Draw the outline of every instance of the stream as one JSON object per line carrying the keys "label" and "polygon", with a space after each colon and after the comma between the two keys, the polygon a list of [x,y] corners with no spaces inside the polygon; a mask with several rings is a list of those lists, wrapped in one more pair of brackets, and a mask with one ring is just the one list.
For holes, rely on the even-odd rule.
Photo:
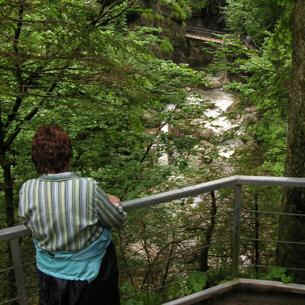
{"label": "stream", "polygon": [[[212,89],[201,91],[202,100],[209,103],[211,107],[204,112],[204,117],[201,122],[204,125],[201,127],[212,131],[211,135],[219,138],[219,144],[217,148],[219,156],[225,158],[230,158],[234,153],[236,148],[240,143],[240,139],[231,139],[222,141],[221,137],[223,136],[225,132],[229,132],[234,129],[238,128],[241,121],[237,122],[233,121],[228,118],[227,113],[230,108],[235,102],[235,97],[230,93],[226,92],[221,88],[215,88],[217,89]],[[191,100],[195,99],[191,95]]]}
{"label": "stream", "polygon": [[222,87],[218,88],[203,90],[199,90],[195,92],[190,92],[187,102],[203,106],[204,108],[203,116],[193,121],[192,123],[197,129],[203,139],[195,149],[200,152],[198,158],[194,160],[195,166],[201,166],[204,164],[213,165],[221,169],[223,176],[227,176],[233,173],[234,169],[231,161],[235,152],[236,148],[243,144],[241,140],[241,136],[244,132],[243,124],[243,118],[241,115],[237,118],[233,115],[234,107],[238,102],[236,97],[231,93],[225,91]]}
{"label": "stream", "polygon": [[[218,165],[218,167],[223,169],[223,176],[231,175],[234,170],[231,160],[237,147],[243,144],[241,140],[241,136],[244,132],[243,124],[244,118],[242,114],[237,118],[232,115],[234,106],[237,99],[234,95],[220,87],[211,89],[190,91],[186,103],[199,105],[205,108],[201,117],[192,120],[191,124],[202,139],[195,149],[199,154],[193,157],[192,165],[200,166],[204,163]],[[168,165],[168,155],[164,151],[159,158],[159,164]],[[166,123],[161,130],[162,134],[170,132],[170,126]],[[169,112],[175,110],[175,105],[169,104],[165,110]]]}

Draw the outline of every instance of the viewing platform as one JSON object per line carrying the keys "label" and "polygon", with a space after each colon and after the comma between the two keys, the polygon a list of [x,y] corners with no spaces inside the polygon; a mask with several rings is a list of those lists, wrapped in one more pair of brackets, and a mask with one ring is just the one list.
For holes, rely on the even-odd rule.
{"label": "viewing platform", "polygon": [[[305,273],[305,268],[290,268],[276,265],[276,251],[279,244],[296,244],[305,248],[305,242],[283,240],[277,235],[281,217],[305,217],[305,214],[284,213],[274,206],[281,203],[272,201],[279,198],[283,187],[305,187],[305,178],[258,176],[232,176],[124,202],[121,203],[129,213],[126,230],[133,229],[129,235],[124,235],[125,229],[115,234],[115,242],[119,254],[121,283],[122,305],[128,300],[144,300],[144,304],[183,305],[197,304],[207,298],[207,293],[213,292],[214,288],[205,289],[205,274],[210,272],[210,276],[223,280],[222,276],[229,280],[247,276],[251,273],[252,278],[259,278],[261,274],[274,267],[284,271],[295,270]],[[35,276],[34,254],[31,244],[30,232],[22,225],[0,230],[1,249],[5,249],[7,241],[11,252],[7,259],[13,264],[0,270],[1,287],[6,287],[0,294],[0,304],[38,305],[38,294]],[[305,301],[305,291],[303,285],[289,284],[286,288],[281,284],[267,284],[267,286],[278,287],[303,295]],[[237,279],[230,287],[245,282]],[[279,271],[279,281],[285,275]],[[220,294],[225,291],[222,286]]]}

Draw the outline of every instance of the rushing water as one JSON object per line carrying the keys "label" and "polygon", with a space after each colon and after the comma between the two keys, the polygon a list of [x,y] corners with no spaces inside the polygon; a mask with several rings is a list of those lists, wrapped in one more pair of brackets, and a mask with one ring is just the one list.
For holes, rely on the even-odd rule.
{"label": "rushing water", "polygon": [[[202,130],[211,130],[214,137],[220,138],[220,142],[217,146],[218,155],[225,159],[229,159],[233,155],[236,148],[240,144],[240,140],[235,138],[223,141],[221,141],[221,136],[226,132],[228,132],[234,128],[238,128],[240,121],[239,123],[233,122],[227,117],[227,112],[234,102],[236,98],[231,93],[225,92],[221,87],[216,89],[211,89],[194,93],[190,92],[187,101],[190,104],[194,104],[201,105],[206,108],[202,117],[193,121],[194,124],[198,124]],[[159,159],[160,164],[167,165],[168,163],[168,155],[164,152]],[[169,132],[169,127],[166,123],[161,130],[164,134]],[[166,111],[174,111],[176,105],[168,105]]]}
{"label": "rushing water", "polygon": [[225,115],[225,113],[228,109],[234,102],[234,96],[231,94],[224,91],[220,89],[212,89],[204,92],[204,98],[210,101],[214,104],[215,108],[206,110],[205,115],[210,119],[205,125],[205,127],[210,128],[218,134],[224,131],[226,131],[234,127],[235,127]]}
{"label": "rushing water", "polygon": [[[233,104],[236,98],[230,93],[226,92],[221,88],[212,89],[201,91],[200,95],[195,97],[191,94],[188,100],[192,103],[196,103],[200,102],[205,103],[209,103],[209,107],[204,113],[204,118],[200,119],[200,122],[204,124],[203,128],[212,130],[215,136],[220,136],[227,132],[231,130],[239,127],[240,122],[233,122],[228,118],[227,113],[229,109]],[[236,148],[240,143],[240,139],[230,139],[221,143],[218,147],[218,155],[224,158],[229,158],[233,155]]]}

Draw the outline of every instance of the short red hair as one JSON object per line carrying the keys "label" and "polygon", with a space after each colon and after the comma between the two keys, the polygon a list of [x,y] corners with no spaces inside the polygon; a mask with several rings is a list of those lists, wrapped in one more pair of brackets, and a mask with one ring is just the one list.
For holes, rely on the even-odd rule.
{"label": "short red hair", "polygon": [[32,143],[32,159],[39,174],[43,174],[52,173],[58,173],[62,172],[66,170],[69,164],[69,162],[72,156],[72,148],[71,141],[67,133],[63,129],[56,125],[46,125],[38,128],[33,138]]}

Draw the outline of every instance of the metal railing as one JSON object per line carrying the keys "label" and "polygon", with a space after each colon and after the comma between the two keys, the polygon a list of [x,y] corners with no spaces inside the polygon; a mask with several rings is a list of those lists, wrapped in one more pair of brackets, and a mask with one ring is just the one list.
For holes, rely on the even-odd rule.
{"label": "metal railing", "polygon": [[[245,202],[243,201],[244,186],[250,187],[254,186],[265,187],[273,186],[288,187],[305,187],[305,178],[251,176],[233,176],[225,178],[203,183],[179,189],[128,201],[122,203],[125,209],[131,211],[136,208],[144,208],[172,201],[176,204],[181,204],[177,200],[188,197],[192,197],[208,193],[225,189],[234,190],[234,197],[232,207],[232,218],[233,224],[231,234],[231,250],[232,275],[236,277],[239,273],[241,265],[241,244],[244,239],[256,244],[264,239],[259,236],[250,239],[246,239],[241,238],[241,217],[252,215],[255,217],[259,212],[263,215],[272,215],[272,211],[247,210],[242,214],[242,209]],[[20,246],[20,239],[31,234],[23,224],[13,227],[0,230],[0,241],[8,241],[11,255],[12,267],[16,283],[17,296],[12,299],[0,300],[0,304],[6,304],[18,301],[20,305],[28,305],[28,293],[26,289],[26,284],[23,259]],[[255,268],[261,268],[262,266],[256,263]],[[278,242],[289,243],[289,241],[275,241]],[[247,249],[243,252],[247,253]],[[280,215],[283,213],[277,213]]]}

